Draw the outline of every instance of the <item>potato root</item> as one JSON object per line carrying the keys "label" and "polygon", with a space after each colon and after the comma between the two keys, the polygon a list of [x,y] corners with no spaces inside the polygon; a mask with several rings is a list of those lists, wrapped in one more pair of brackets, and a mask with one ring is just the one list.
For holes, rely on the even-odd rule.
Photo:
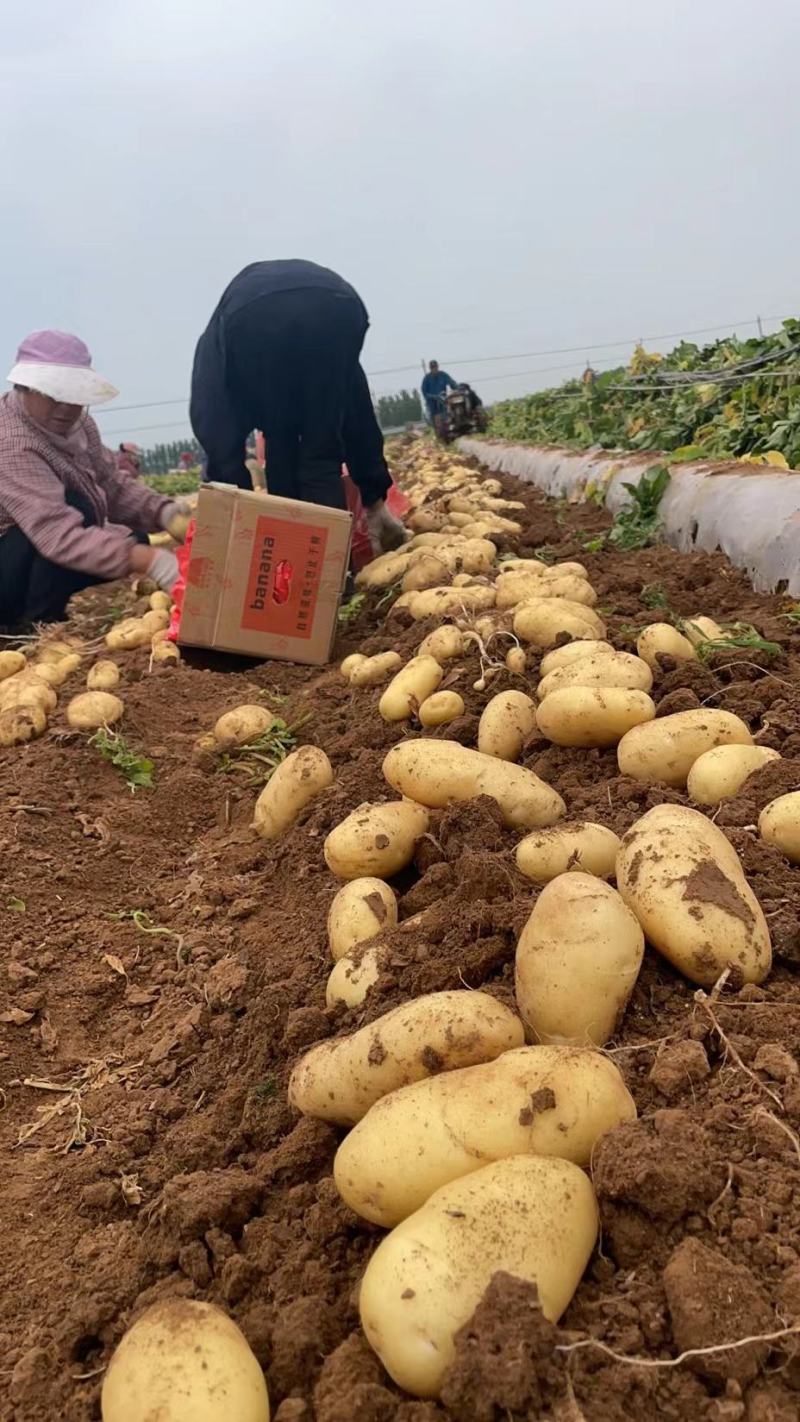
{"label": "potato root", "polygon": [[559,794],[530,770],[469,749],[449,740],[418,739],[403,741],[389,751],[383,762],[383,773],[389,784],[403,796],[429,808],[443,808],[451,802],[465,802],[486,794],[496,801],[508,828],[534,828],[553,823],[565,813],[565,805]]}
{"label": "potato root", "polygon": [[423,806],[405,800],[386,803],[362,804],[328,834],[324,847],[324,855],[329,868],[337,877],[347,880],[368,876],[386,879],[397,873],[411,861],[417,840],[428,831],[429,817]]}
{"label": "potato root", "polygon": [[269,839],[277,838],[291,826],[305,807],[334,781],[333,769],[325,752],[317,747],[306,745],[290,753],[274,772],[257,799],[254,811],[253,826],[260,838]]}

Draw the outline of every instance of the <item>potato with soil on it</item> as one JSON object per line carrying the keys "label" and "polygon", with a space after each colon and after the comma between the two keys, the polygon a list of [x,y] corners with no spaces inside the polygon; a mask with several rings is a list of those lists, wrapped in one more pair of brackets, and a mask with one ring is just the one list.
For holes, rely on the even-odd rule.
{"label": "potato with soil on it", "polygon": [[27,668],[0,683],[0,710],[10,709],[17,706],[28,705],[40,705],[47,715],[53,714],[57,705],[57,694],[54,688],[31,668]]}
{"label": "potato with soil on it", "polygon": [[433,728],[452,722],[465,714],[465,705],[463,699],[456,691],[437,691],[423,701],[419,709],[418,718],[422,727]]}
{"label": "potato with soil on it", "polygon": [[142,618],[128,618],[119,622],[109,630],[105,637],[106,646],[111,651],[131,650],[149,644],[152,633]]}
{"label": "potato with soil on it", "polygon": [[722,800],[736,796],[750,775],[767,763],[781,758],[776,750],[758,745],[721,745],[705,752],[694,761],[687,778],[687,790],[690,797],[697,805],[718,805]]}
{"label": "potato with soil on it", "polygon": [[275,716],[263,706],[252,704],[245,704],[222,714],[217,720],[212,731],[219,749],[228,750],[248,744],[256,740],[274,724]]}
{"label": "potato with soil on it", "polygon": [[332,958],[337,961],[360,943],[373,937],[381,931],[395,927],[398,920],[397,900],[392,890],[383,880],[373,877],[352,879],[339,890],[332,901],[327,920],[328,938]]}
{"label": "potato with soil on it", "polygon": [[26,666],[26,656],[20,651],[11,650],[7,651],[0,651],[0,683],[24,670]]}
{"label": "potato with soil on it", "polygon": [[177,666],[181,661],[181,654],[176,644],[168,639],[152,644],[151,651],[151,662],[155,665],[166,665]]}
{"label": "potato with soil on it", "polygon": [[526,601],[517,607],[513,620],[513,632],[521,641],[542,649],[554,647],[564,635],[574,639],[587,639],[598,640],[604,638],[606,633],[605,625],[592,609],[563,599],[553,598]]}
{"label": "potato with soil on it", "polygon": [[523,648],[517,645],[512,647],[506,654],[505,659],[505,664],[508,671],[514,675],[521,676],[525,675],[527,668],[527,659],[526,654]]}
{"label": "potato with soil on it", "polygon": [[61,687],[66,681],[78,668],[81,660],[77,653],[63,654],[51,659],[41,658],[31,664],[31,670],[42,679],[55,688]]}
{"label": "potato with soil on it", "polygon": [[328,978],[326,986],[326,1006],[332,1009],[342,1005],[350,1008],[362,1005],[370,989],[376,983],[388,964],[388,953],[382,946],[351,950],[338,959]]}
{"label": "potato with soil on it", "polygon": [[441,587],[405,594],[392,605],[393,610],[402,606],[407,607],[414,621],[419,621],[436,616],[447,616],[464,611],[474,613],[486,610],[495,606],[496,595],[494,587],[477,584],[473,586],[459,587]]}
{"label": "potato with soil on it", "polygon": [[577,660],[582,660],[588,657],[607,655],[613,658],[618,655],[617,650],[608,641],[589,638],[570,641],[545,653],[541,660],[539,671],[541,680],[552,672]]}
{"label": "potato with soil on it", "polygon": [[488,702],[481,715],[478,730],[478,752],[509,762],[517,761],[528,738],[536,728],[536,710],[532,699],[521,691],[510,690],[498,694]]}
{"label": "potato with soil on it", "polygon": [[334,773],[327,755],[319,747],[303,746],[288,755],[273,773],[257,799],[254,811],[253,826],[260,838],[269,839],[277,838],[291,826],[305,807],[319,794],[333,784]]}
{"label": "potato with soil on it", "polygon": [[381,716],[386,722],[397,722],[411,719],[417,712],[421,704],[436,691],[443,677],[442,666],[431,656],[415,656],[394,677],[380,698],[378,709]]}
{"label": "potato with soil on it", "polygon": [[348,881],[368,876],[389,879],[411,862],[417,841],[428,831],[429,817],[426,810],[408,800],[394,802],[362,804],[328,834],[324,846],[324,856],[329,868],[338,877]]}
{"label": "potato with soil on it", "polygon": [[486,794],[496,801],[508,829],[535,828],[553,823],[562,817],[566,808],[559,794],[530,770],[465,747],[454,741],[430,739],[405,740],[392,748],[384,759],[383,772],[387,782],[403,796],[429,808],[444,808],[452,802],[466,802]]}
{"label": "potato with soil on it", "polygon": [[66,714],[67,721],[72,730],[83,731],[97,730],[103,727],[115,725],[124,715],[124,704],[120,698],[106,691],[87,691],[75,696],[68,704]]}
{"label": "potato with soil on it", "polygon": [[359,660],[358,664],[351,668],[348,679],[351,685],[357,688],[368,687],[378,685],[385,681],[402,667],[402,656],[393,650]]}
{"label": "potato with soil on it", "polygon": [[447,1367],[455,1357],[454,1336],[471,1318],[495,1273],[500,1271],[535,1284],[544,1316],[555,1323],[569,1304],[593,1251],[598,1231],[598,1208],[589,1178],[574,1164],[565,1160],[518,1156],[487,1165],[465,1178],[444,1185],[379,1244],[368,1265],[360,1287],[359,1312],[366,1337],[394,1381],[416,1397],[438,1397]]}
{"label": "potato with soil on it", "polygon": [[108,659],[100,659],[90,668],[87,674],[86,684],[89,691],[112,691],[118,686],[120,679],[120,670],[116,663]]}
{"label": "potato with soil on it", "polygon": [[8,747],[24,744],[42,735],[47,728],[47,713],[40,702],[32,702],[13,705],[0,709],[0,747]]}
{"label": "potato with soil on it", "polygon": [[518,1008],[533,1040],[548,1044],[604,1046],[617,1030],[638,977],[644,954],[644,936],[637,920],[615,889],[590,874],[567,872],[552,880],[542,891],[518,941],[515,964],[515,989]]}
{"label": "potato with soil on it", "polygon": [[150,609],[169,613],[171,611],[172,601],[170,594],[163,590],[158,589],[149,596],[149,601]]}
{"label": "potato with soil on it", "polygon": [[721,830],[699,812],[677,805],[659,805],[637,820],[623,839],[617,860],[617,883],[620,894],[638,919],[649,942],[692,982],[711,988],[726,969],[745,982],[761,983],[770,971],[772,955],[769,932],[763,912],[746,879],[736,851]]}
{"label": "potato with soil on it", "polygon": [[537,725],[540,733],[553,743],[562,747],[603,748],[617,745],[632,729],[653,720],[656,714],[656,707],[651,697],[644,692],[617,687],[599,687],[574,685],[553,692],[542,701],[537,710]]}
{"label": "potato with soil on it", "polygon": [[738,716],[726,711],[702,708],[674,713],[632,728],[620,741],[617,754],[620,773],[650,784],[665,784],[675,788],[685,788],[691,767],[701,755],[717,746],[734,744],[751,747],[753,739],[748,727]]}
{"label": "potato with soil on it", "polygon": [[531,832],[518,844],[515,855],[517,867],[522,874],[537,883],[545,884],[565,873],[575,871],[606,879],[614,877],[620,838],[605,826],[587,820],[560,824]]}
{"label": "potato with soil on it", "polygon": [[431,656],[441,664],[464,655],[467,644],[463,632],[452,624],[440,626],[426,636],[420,644],[416,655]]}
{"label": "potato with soil on it", "polygon": [[349,1036],[322,1043],[308,1051],[291,1073],[288,1090],[290,1104],[304,1114],[341,1125],[355,1125],[379,1099],[404,1086],[438,1074],[492,1060],[524,1042],[523,1025],[514,1013],[487,993],[462,989],[426,994],[397,1007]]}
{"label": "potato with soil on it", "polygon": [[659,665],[658,660],[659,656],[667,656],[679,661],[696,659],[696,651],[691,642],[670,623],[653,623],[644,628],[638,636],[636,643],[638,656],[648,664],[652,670],[657,670]]}
{"label": "potato with soil on it", "polygon": [[793,863],[800,863],[800,791],[793,791],[775,798],[764,807],[759,816],[758,825],[759,833],[762,839],[775,846]]}
{"label": "potato with soil on it", "polygon": [[125,1334],[114,1352],[103,1381],[101,1400],[102,1422],[209,1422],[269,1422],[270,1408],[264,1375],[242,1332],[224,1312],[209,1303],[177,1297],[164,1299],[148,1308]]}
{"label": "potato with soil on it", "polygon": [[419,1208],[436,1189],[491,1162],[516,1155],[559,1156],[586,1167],[597,1139],[612,1127],[636,1117],[636,1107],[615,1064],[600,1052],[571,1047],[538,1045],[513,1049],[491,1062],[446,1073],[401,1088],[375,1103],[341,1144],[334,1162],[334,1177],[341,1196],[352,1209],[372,1222],[389,1228]]}
{"label": "potato with soil on it", "polygon": [[590,654],[583,658],[579,657],[553,669],[540,680],[537,689],[537,697],[541,701],[554,692],[574,686],[596,686],[602,688],[611,687],[648,692],[652,689],[653,677],[649,666],[641,658],[622,652],[602,653],[596,655]]}

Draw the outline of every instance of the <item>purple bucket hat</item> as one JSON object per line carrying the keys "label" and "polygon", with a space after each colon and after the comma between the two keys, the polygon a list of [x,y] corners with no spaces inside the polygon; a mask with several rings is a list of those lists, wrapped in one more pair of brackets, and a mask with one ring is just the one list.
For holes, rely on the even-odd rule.
{"label": "purple bucket hat", "polygon": [[18,349],[16,361],[7,378],[10,383],[25,386],[61,402],[81,406],[104,403],[116,397],[119,391],[92,369],[90,352],[84,342],[74,335],[54,330],[45,330],[32,333],[25,338]]}

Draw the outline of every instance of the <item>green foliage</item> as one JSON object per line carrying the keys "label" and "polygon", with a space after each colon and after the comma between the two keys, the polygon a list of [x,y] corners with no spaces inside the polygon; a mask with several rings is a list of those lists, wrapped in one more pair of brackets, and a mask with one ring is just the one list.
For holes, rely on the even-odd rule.
{"label": "green foliage", "polygon": [[638,484],[624,483],[623,487],[631,494],[631,502],[619,511],[608,536],[609,542],[620,550],[642,549],[655,540],[659,519],[659,506],[671,480],[669,470],[662,464],[644,472]]}
{"label": "green foliage", "polygon": [[286,757],[296,747],[296,731],[311,718],[309,713],[290,725],[280,717],[275,716],[270,726],[259,736],[244,745],[231,748],[220,757],[220,767],[224,772],[242,775],[249,787],[263,786]]}
{"label": "green foliage", "polygon": [[585,540],[582,544],[582,548],[586,551],[592,553],[600,552],[603,548],[607,540],[608,534],[604,532]]}
{"label": "green foliage", "polygon": [[166,497],[176,497],[197,491],[200,482],[197,472],[188,471],[169,474],[148,474],[143,476],[142,482],[155,491]]}
{"label": "green foliage", "polygon": [[422,417],[421,397],[418,390],[410,391],[404,389],[396,394],[379,397],[376,403],[376,413],[381,429],[391,429],[403,425],[421,421]]}
{"label": "green foliage", "polygon": [[349,600],[341,605],[338,611],[337,618],[339,623],[345,625],[354,620],[360,613],[364,605],[366,598],[366,594],[362,592],[356,592]]}
{"label": "green foliage", "polygon": [[89,740],[89,744],[98,750],[99,754],[119,771],[132,793],[141,788],[152,788],[154,781],[155,763],[132,749],[120,733],[101,727]]}
{"label": "green foliage", "polygon": [[752,625],[745,622],[739,621],[722,625],[726,635],[718,639],[705,639],[696,646],[696,654],[700,660],[706,661],[715,653],[727,653],[734,649],[748,649],[760,652],[769,656],[780,656],[783,649],[779,644],[764,639]]}
{"label": "green foliage", "polygon": [[[571,379],[556,390],[546,390],[493,406],[489,435],[530,443],[666,452],[669,463],[697,458],[730,459],[776,451],[783,455],[791,468],[800,467],[800,353],[789,349],[800,340],[800,320],[788,319],[777,334],[746,340],[731,337],[702,346],[683,341],[665,357],[654,357],[600,374],[590,386]],[[746,378],[667,385],[669,378],[681,373],[722,374],[729,368],[761,356],[775,356],[772,364]]]}
{"label": "green foliage", "polygon": [[7,910],[12,912],[25,914],[26,910],[26,905],[24,900],[16,896],[12,895],[7,898],[6,905]]}
{"label": "green foliage", "polygon": [[666,593],[662,585],[656,583],[642,586],[640,597],[641,601],[645,607],[665,609],[668,608],[668,601]]}

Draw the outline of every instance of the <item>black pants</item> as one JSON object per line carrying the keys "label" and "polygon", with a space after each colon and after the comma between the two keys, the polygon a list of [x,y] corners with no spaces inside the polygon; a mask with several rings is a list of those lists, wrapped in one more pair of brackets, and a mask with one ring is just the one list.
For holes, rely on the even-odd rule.
{"label": "black pants", "polygon": [[[14,526],[0,538],[0,623],[12,627],[63,621],[70,598],[78,591],[105,581],[98,577],[59,565],[43,557],[19,527]],[[86,527],[97,523],[92,507],[77,495],[67,492],[64,501],[81,512]]]}
{"label": "black pants", "polygon": [[271,494],[344,509],[346,502],[340,467],[345,462],[366,506],[384,498],[391,484],[383,450],[383,442],[359,356],[368,325],[362,306],[351,297],[326,289],[310,288],[269,293],[234,314],[225,324],[226,379],[246,419],[248,429],[260,429],[265,434],[268,490]]}

